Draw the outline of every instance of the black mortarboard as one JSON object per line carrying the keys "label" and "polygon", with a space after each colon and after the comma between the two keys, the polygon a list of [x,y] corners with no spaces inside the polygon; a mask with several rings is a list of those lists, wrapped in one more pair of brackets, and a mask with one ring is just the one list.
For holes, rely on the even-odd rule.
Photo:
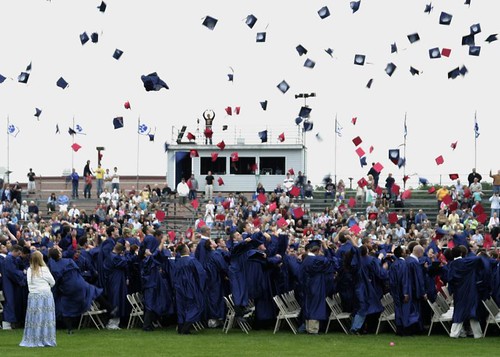
{"label": "black mortarboard", "polygon": [[321,248],[321,240],[309,240],[309,242],[305,245],[305,249],[308,250],[309,250],[316,246]]}
{"label": "black mortarboard", "polygon": [[218,21],[218,20],[210,16],[206,16],[202,24],[204,26],[211,30],[214,30],[215,27]]}
{"label": "black mortarboard", "polygon": [[113,54],[113,58],[116,58],[114,59],[119,60],[123,53],[123,51],[119,49],[115,49],[114,53]]}
{"label": "black mortarboard", "polygon": [[154,141],[155,137],[155,136],[154,132],[153,134],[150,133],[149,135],[148,133],[149,141]]}
{"label": "black mortarboard", "polygon": [[441,12],[439,22],[442,25],[450,25],[453,17],[454,16],[445,12]]}
{"label": "black mortarboard", "polygon": [[142,75],[141,78],[142,82],[143,80],[144,87],[146,91],[158,91],[162,89],[162,88],[169,89],[168,85],[162,80],[160,78],[157,74],[158,73],[154,72],[147,75]]}
{"label": "black mortarboard", "polygon": [[222,128],[223,131],[227,130],[228,126],[229,125],[223,125]]}
{"label": "black mortarboard", "polygon": [[36,111],[34,115],[35,117],[39,118],[42,112],[42,110],[38,108],[35,108],[35,112]]}
{"label": "black mortarboard", "polygon": [[492,34],[488,36],[485,40],[485,41],[489,43],[493,42],[497,40],[497,35],[499,34]]}
{"label": "black mortarboard", "polygon": [[397,44],[394,42],[395,43],[391,44],[391,53],[397,53],[398,49],[397,48]]}
{"label": "black mortarboard", "polygon": [[263,130],[265,131],[258,132],[258,135],[261,141],[261,143],[263,143],[267,142],[267,132],[268,134],[267,130]]}
{"label": "black mortarboard", "polygon": [[325,6],[318,10],[318,14],[322,20],[330,16],[330,12],[327,6]]}
{"label": "black mortarboard", "polygon": [[311,108],[304,106],[302,106],[299,112],[299,117],[304,118],[309,118],[311,110],[312,110]]}
{"label": "black mortarboard", "polygon": [[357,54],[356,54],[354,58],[354,64],[357,65],[363,66],[365,62],[365,55]]}
{"label": "black mortarboard", "polygon": [[60,132],[60,130],[58,124],[56,124],[56,130],[55,134],[61,133]]}
{"label": "black mortarboard", "polygon": [[361,167],[367,166],[366,156],[364,156],[360,158],[360,163]]}
{"label": "black mortarboard", "polygon": [[462,65],[460,68],[460,75],[464,76],[466,76],[464,75],[468,73],[468,69],[464,66],[466,65]]}
{"label": "black mortarboard", "polygon": [[360,7],[361,0],[357,1],[352,1],[350,2],[350,6],[352,10],[352,13],[354,13],[358,11]]}
{"label": "black mortarboard", "polygon": [[419,75],[420,73],[421,72],[417,69],[411,66],[410,67],[410,72],[413,76],[415,75]]}
{"label": "black mortarboard", "polygon": [[107,6],[105,2],[103,0],[100,5],[97,7],[99,10],[99,11],[104,13],[106,9]]}
{"label": "black mortarboard", "polygon": [[391,77],[395,70],[396,70],[397,66],[394,63],[390,62],[392,63],[388,63],[385,69],[385,72]]}
{"label": "black mortarboard", "polygon": [[31,71],[32,67],[32,63],[31,61],[27,67],[26,66],[26,71],[29,72]]}
{"label": "black mortarboard", "polygon": [[268,103],[266,99],[265,101],[261,101],[260,103],[261,107],[264,111],[267,109],[267,103]]}
{"label": "black mortarboard", "polygon": [[470,7],[471,1],[472,0],[465,0],[464,4],[467,5],[469,5]]}
{"label": "black mortarboard", "polygon": [[449,72],[448,73],[448,79],[453,79],[457,78],[460,74],[460,70],[459,67],[456,67],[456,68],[452,70]]}
{"label": "black mortarboard", "polygon": [[290,87],[286,81],[284,79],[283,81],[279,83],[277,87],[278,87],[278,88],[282,93],[286,93],[289,89]]}
{"label": "black mortarboard", "polygon": [[329,57],[333,57],[333,49],[329,48],[328,48],[324,50],[326,51],[325,52],[329,55],[331,56]]}
{"label": "black mortarboard", "polygon": [[86,32],[83,32],[79,37],[82,45],[83,45],[89,41],[89,37]]}
{"label": "black mortarboard", "polygon": [[75,135],[76,133],[76,131],[72,128],[70,127],[68,130],[69,135]]}
{"label": "black mortarboard", "polygon": [[407,35],[407,37],[409,41],[409,42],[413,44],[415,42],[419,41],[420,39],[419,35],[418,33],[415,33]]}
{"label": "black mortarboard", "polygon": [[371,88],[373,82],[373,78],[369,80],[366,85],[367,88]]}
{"label": "black mortarboard", "polygon": [[0,84],[4,82],[6,78],[5,76],[4,78],[4,76],[0,74]]}
{"label": "black mortarboard", "polygon": [[256,42],[265,42],[266,40],[266,32],[258,32],[256,36]]}
{"label": "black mortarboard", "polygon": [[470,33],[473,34],[477,34],[481,32],[481,27],[479,23],[475,24],[474,24],[470,26]]}
{"label": "black mortarboard", "polygon": [[479,46],[470,46],[469,49],[469,55],[474,56],[478,56],[480,55],[481,47]]}
{"label": "black mortarboard", "polygon": [[245,22],[248,26],[248,27],[252,29],[257,21],[257,18],[252,14],[251,14],[247,16]]}
{"label": "black mortarboard", "polygon": [[439,48],[437,47],[435,48],[429,49],[429,57],[432,59],[441,58],[441,53]]}
{"label": "black mortarboard", "polygon": [[63,79],[65,78],[61,77],[57,80],[56,85],[59,87],[63,89],[67,88],[70,85]]}
{"label": "black mortarboard", "polygon": [[313,128],[313,122],[309,120],[304,120],[303,123],[303,130],[304,132],[311,131]]}
{"label": "black mortarboard", "polygon": [[234,74],[230,73],[232,74],[227,74],[228,78],[229,79],[227,80],[232,82],[234,79]]}
{"label": "black mortarboard", "polygon": [[304,63],[304,67],[311,68],[311,69],[314,68],[316,63],[312,60],[308,58]]}
{"label": "black mortarboard", "polygon": [[117,117],[113,119],[113,123],[114,129],[116,129],[123,128],[124,124],[124,120],[123,117]]}
{"label": "black mortarboard", "polygon": [[475,41],[474,34],[470,34],[462,37],[462,45],[467,45],[471,46],[475,45]]}
{"label": "black mortarboard", "polygon": [[301,56],[308,53],[307,49],[303,47],[303,46],[299,44],[300,45],[296,46],[296,49],[299,55]]}
{"label": "black mortarboard", "polygon": [[425,13],[431,14],[429,13],[431,12],[433,8],[432,3],[428,3],[430,4],[426,4],[424,12]]}
{"label": "black mortarboard", "polygon": [[97,32],[95,32],[91,34],[91,40],[93,43],[97,43],[98,41],[99,36]]}
{"label": "black mortarboard", "polygon": [[21,73],[18,77],[18,82],[26,84],[28,81],[30,74],[26,72],[21,72]]}
{"label": "black mortarboard", "polygon": [[301,122],[302,124],[303,118],[299,117],[298,117],[295,118],[295,123],[296,125],[300,125]]}

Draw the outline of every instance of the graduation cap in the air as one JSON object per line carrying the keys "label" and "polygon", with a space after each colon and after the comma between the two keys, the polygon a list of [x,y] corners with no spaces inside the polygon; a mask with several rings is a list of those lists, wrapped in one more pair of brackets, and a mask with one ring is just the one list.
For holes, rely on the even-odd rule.
{"label": "graduation cap in the air", "polygon": [[215,153],[211,153],[211,160],[212,162],[216,162],[216,161],[218,157],[218,153],[214,152]]}
{"label": "graduation cap in the air", "polygon": [[131,109],[131,106],[129,101],[125,101],[127,102],[124,102],[124,108],[127,109]]}
{"label": "graduation cap in the air", "polygon": [[439,24],[444,25],[450,25],[453,17],[454,16],[450,14],[445,12],[441,12],[439,20]]}
{"label": "graduation cap in the air", "polygon": [[395,195],[399,195],[400,191],[400,186],[396,184],[393,184],[391,187],[392,194],[393,192]]}
{"label": "graduation cap in the air", "polygon": [[356,205],[356,199],[354,197],[350,197],[352,198],[349,198],[348,202],[348,206],[351,208],[355,207]]}
{"label": "graduation cap in the air", "polygon": [[70,126],[68,129],[68,134],[72,136],[78,133],[72,128]]}
{"label": "graduation cap in the air", "polygon": [[426,13],[430,14],[433,8],[432,3],[427,4],[425,6],[424,13]]}
{"label": "graduation cap in the air", "polygon": [[447,48],[443,48],[441,51],[441,55],[445,57],[449,57],[451,53],[451,49]]}
{"label": "graduation cap in the air", "polygon": [[239,156],[237,152],[232,152],[234,153],[231,153],[230,157],[232,162],[236,162],[239,161]]}
{"label": "graduation cap in the air", "polygon": [[361,167],[363,167],[367,165],[367,161],[366,156],[360,158],[360,163]]}
{"label": "graduation cap in the air", "polygon": [[253,172],[257,171],[258,167],[257,163],[252,163],[250,166],[250,170]]}
{"label": "graduation cap in the air", "polygon": [[[197,210],[199,206],[199,202],[195,197],[195,199],[191,201],[191,204],[194,209]],[[203,226],[205,225],[205,222],[201,220],[200,221],[198,224],[199,228],[198,226],[199,229],[200,225]]]}
{"label": "graduation cap in the air", "polygon": [[198,157],[199,157],[199,154],[197,150],[193,149],[191,150],[190,151],[190,156],[191,158]]}
{"label": "graduation cap in the air", "polygon": [[389,149],[389,159],[396,165],[398,164],[400,157],[400,150],[398,149]]}
{"label": "graduation cap in the air", "polygon": [[405,184],[407,181],[410,177],[411,176],[405,175],[404,174],[403,181]]}
{"label": "graduation cap in the air", "polygon": [[295,197],[299,196],[300,192],[300,189],[296,186],[294,185],[289,192],[291,196]]}
{"label": "graduation cap in the air", "polygon": [[462,37],[462,45],[472,46],[475,45],[475,39],[474,34],[469,34]]}
{"label": "graduation cap in the air", "polygon": [[283,94],[287,92],[288,91],[290,87],[288,83],[284,80],[278,84],[277,87]]}
{"label": "graduation cap in the air", "polygon": [[452,197],[448,194],[446,195],[442,198],[442,202],[446,205],[448,206],[448,205],[452,203],[453,200]]}
{"label": "graduation cap in the air", "polygon": [[257,21],[257,18],[252,14],[251,14],[247,16],[245,20],[246,25],[251,29],[252,29]]}
{"label": "graduation cap in the air", "polygon": [[353,117],[351,120],[351,122],[354,126],[355,125],[357,121],[357,117]]}
{"label": "graduation cap in the air", "polygon": [[83,32],[83,33],[79,35],[80,40],[82,45],[83,45],[88,42],[90,38],[89,37],[86,32]]}
{"label": "graduation cap in the air", "polygon": [[459,178],[459,174],[453,173],[454,174],[449,174],[449,176],[452,181],[457,179]]}
{"label": "graduation cap in the air", "polygon": [[155,137],[155,133],[149,133],[148,135],[149,141],[154,142]]}
{"label": "graduation cap in the air", "polygon": [[475,24],[474,24],[470,26],[470,33],[473,34],[477,34],[481,32],[481,27],[479,23]]}
{"label": "graduation cap in the air", "polygon": [[480,55],[481,47],[479,46],[469,46],[469,55],[474,56],[478,56]]}
{"label": "graduation cap in the air", "polygon": [[373,78],[369,80],[366,85],[366,88],[371,88],[371,87],[373,83]]}
{"label": "graduation cap in the air", "polygon": [[266,32],[258,32],[256,35],[256,42],[265,42],[266,40]]}
{"label": "graduation cap in the air", "polygon": [[441,52],[439,48],[437,47],[435,48],[433,48],[429,49],[429,57],[432,59],[441,58]]}
{"label": "graduation cap in the air", "polygon": [[295,219],[301,219],[304,215],[305,213],[301,207],[298,207],[294,209],[293,208],[292,212]]}
{"label": "graduation cap in the air", "polygon": [[99,11],[104,13],[106,9],[107,5],[103,0],[100,5],[97,7],[99,10]]}
{"label": "graduation cap in the air", "polygon": [[303,123],[303,130],[304,132],[311,131],[313,128],[313,122],[309,120],[304,120]]}
{"label": "graduation cap in the air", "polygon": [[438,156],[435,160],[437,165],[440,165],[444,163],[444,159],[442,155]]}
{"label": "graduation cap in the air", "polygon": [[462,65],[459,70],[460,75],[463,76],[468,73],[468,69],[464,66],[466,65]]}
{"label": "graduation cap in the air", "polygon": [[360,158],[364,156],[365,156],[366,153],[365,152],[361,147],[358,147],[355,151]]}
{"label": "graduation cap in the air", "polygon": [[324,140],[323,139],[320,134],[319,132],[315,134],[316,139],[320,142]]}
{"label": "graduation cap in the air", "polygon": [[160,78],[156,72],[154,72],[147,75],[143,75],[142,74],[141,79],[144,85],[145,90],[149,92],[150,91],[158,91],[164,88],[168,90],[169,88],[166,83],[162,80]]}
{"label": "graduation cap in the air", "polygon": [[219,186],[220,186],[224,185],[224,181],[223,181],[222,177],[218,177],[218,180],[217,181]]}
{"label": "graduation cap in the air", "polygon": [[372,146],[370,146],[369,151],[370,155],[374,150],[374,147]]}
{"label": "graduation cap in the air", "polygon": [[355,54],[354,59],[354,64],[357,65],[363,66],[364,65],[366,56],[361,54]]}
{"label": "graduation cap in the air", "polygon": [[329,48],[328,48],[324,50],[326,51],[325,52],[329,55],[331,56],[329,57],[333,57],[333,49]]}
{"label": "graduation cap in the air", "polygon": [[429,182],[426,178],[422,177],[419,177],[419,183],[425,186],[426,184],[427,186]]}
{"label": "graduation cap in the air", "polygon": [[223,125],[222,128],[223,131],[227,130],[228,126],[229,125]]}
{"label": "graduation cap in the air", "polygon": [[123,53],[123,51],[119,49],[115,49],[115,50],[113,54],[113,58],[117,60],[119,60]]}
{"label": "graduation cap in the air", "polygon": [[398,51],[396,42],[395,42],[391,44],[391,53],[397,53],[397,51]]}
{"label": "graduation cap in the air", "polygon": [[352,141],[355,146],[359,146],[362,142],[362,139],[358,136],[354,138],[353,137]]}
{"label": "graduation cap in the air", "polygon": [[318,10],[318,14],[322,20],[330,16],[330,12],[327,6],[325,6]]}
{"label": "graduation cap in the air", "polygon": [[123,117],[117,117],[113,119],[113,123],[114,129],[116,129],[123,128],[124,124],[124,120]]}
{"label": "graduation cap in the air", "polygon": [[218,146],[220,150],[224,150],[225,146],[225,142],[223,141],[220,142],[216,144],[217,148]]}
{"label": "graduation cap in the air", "polygon": [[388,215],[388,220],[390,224],[394,224],[398,222],[398,217],[396,212],[390,212]]}
{"label": "graduation cap in the air", "polygon": [[228,67],[230,68],[232,73],[227,74],[228,78],[228,82],[229,81],[233,82],[234,80],[234,71],[232,67]]}
{"label": "graduation cap in the air", "polygon": [[265,111],[267,108],[268,101],[266,99],[265,101],[261,101],[260,104],[262,109]]}
{"label": "graduation cap in the air", "polygon": [[240,113],[241,108],[240,106],[236,106],[234,109],[236,115],[239,115]]}
{"label": "graduation cap in the air", "polygon": [[190,132],[188,132],[186,136],[188,140],[194,140],[196,138],[195,135]]}
{"label": "graduation cap in the air", "polygon": [[307,54],[307,52],[308,52],[306,48],[299,44],[297,47],[296,45],[296,49],[300,57],[301,56]]}
{"label": "graduation cap in the air", "polygon": [[279,134],[278,139],[279,142],[283,142],[285,141],[285,137],[284,133],[280,133],[282,134]]}
{"label": "graduation cap in the air", "polygon": [[398,166],[398,168],[400,168],[406,165],[406,158],[400,157],[397,164]]}
{"label": "graduation cap in the air", "polygon": [[91,41],[94,43],[97,43],[99,38],[99,36],[97,32],[93,32],[95,33],[92,33],[90,37],[91,37]]}
{"label": "graduation cap in the air", "polygon": [[460,77],[460,71],[459,67],[457,67],[455,68],[449,72],[448,73],[448,79],[454,79],[458,77],[459,75]]}
{"label": "graduation cap in the air", "polygon": [[310,114],[310,113],[312,109],[306,106],[302,106],[299,112],[299,117],[304,118],[309,118]]}
{"label": "graduation cap in the air", "polygon": [[81,146],[79,144],[75,143],[71,145],[72,150],[76,152],[80,149],[81,149]]}
{"label": "graduation cap in the air", "polygon": [[352,13],[354,13],[358,11],[360,7],[361,0],[357,0],[359,1],[352,1],[350,2],[350,6],[352,10]]}
{"label": "graduation cap in the air", "polygon": [[420,73],[420,71],[412,66],[410,66],[410,72],[413,76],[415,75],[419,75]]}
{"label": "graduation cap in the air", "polygon": [[267,142],[267,130],[262,131],[258,132],[258,135],[261,141],[261,143],[263,143]]}
{"label": "graduation cap in the air", "polygon": [[432,186],[428,189],[427,193],[428,191],[428,194],[433,194],[436,190],[434,186]]}
{"label": "graduation cap in the air", "polygon": [[373,169],[378,173],[380,173],[383,169],[384,168],[383,165],[378,162],[374,165],[373,164]]}
{"label": "graduation cap in the air", "polygon": [[455,150],[457,146],[458,141],[451,143],[451,145],[450,145],[453,150]]}
{"label": "graduation cap in the air", "polygon": [[218,21],[218,20],[210,16],[206,16],[201,24],[211,30],[214,30],[215,27]]}
{"label": "graduation cap in the air", "polygon": [[408,35],[407,36],[407,37],[410,43],[412,43],[412,44],[420,40],[419,34],[417,33],[413,33]]}
{"label": "graduation cap in the air", "polygon": [[227,115],[232,116],[232,107],[229,106],[225,108],[225,111]]}
{"label": "graduation cap in the air", "polygon": [[498,34],[492,34],[488,36],[485,40],[485,42],[491,43],[492,42],[497,41],[498,37],[497,39]]}
{"label": "graduation cap in the air", "polygon": [[401,196],[402,199],[405,200],[411,198],[412,193],[411,190],[408,189],[404,191],[403,192]]}
{"label": "graduation cap in the air", "polygon": [[61,77],[57,80],[56,84],[59,88],[64,89],[66,89],[69,85],[68,81],[67,83],[66,80],[62,77]]}
{"label": "graduation cap in the air", "polygon": [[296,125],[300,125],[302,123],[303,119],[304,118],[298,117],[295,118],[295,123]]}
{"label": "graduation cap in the air", "polygon": [[290,168],[287,172],[287,174],[294,175],[295,175],[294,169],[292,168]]}
{"label": "graduation cap in the air", "polygon": [[42,112],[42,110],[38,108],[35,108],[35,112],[34,116],[37,117],[38,120]]}
{"label": "graduation cap in the air", "polygon": [[269,205],[268,209],[270,212],[274,212],[276,210],[277,206],[276,202],[271,202]]}
{"label": "graduation cap in the air", "polygon": [[28,81],[30,74],[31,73],[25,72],[21,72],[19,76],[18,77],[18,82],[26,84]]}
{"label": "graduation cap in the air", "polygon": [[309,68],[314,68],[316,63],[314,63],[316,62],[310,59],[308,57],[304,63],[304,67]]}
{"label": "graduation cap in the air", "polygon": [[392,63],[388,63],[385,69],[385,72],[391,77],[396,69],[397,67],[394,63],[390,62]]}
{"label": "graduation cap in the air", "polygon": [[4,76],[0,74],[0,84],[4,82],[6,78],[5,76],[4,78]]}

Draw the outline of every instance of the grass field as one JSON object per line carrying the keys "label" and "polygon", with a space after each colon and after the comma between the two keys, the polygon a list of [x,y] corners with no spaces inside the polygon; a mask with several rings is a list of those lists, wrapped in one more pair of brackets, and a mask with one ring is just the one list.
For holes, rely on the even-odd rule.
{"label": "grass field", "polygon": [[[349,336],[336,332],[317,336],[303,335],[294,335],[285,329],[274,335],[269,331],[252,331],[248,336],[236,329],[225,335],[219,330],[205,330],[196,334],[185,336],[178,335],[173,328],[149,332],[140,330],[100,331],[93,329],[76,330],[74,335],[67,335],[64,330],[58,330],[57,339],[58,346],[54,348],[22,348],[17,346],[22,338],[22,330],[0,331],[0,355],[8,357],[15,356],[141,356],[283,356],[356,356],[360,355],[371,356],[490,356],[498,355],[500,348],[500,337],[494,328],[486,339],[475,340],[471,338],[453,340],[438,331],[436,335],[430,337],[424,336],[400,338],[390,334],[355,336]],[[394,346],[390,346],[390,342],[394,342]]]}

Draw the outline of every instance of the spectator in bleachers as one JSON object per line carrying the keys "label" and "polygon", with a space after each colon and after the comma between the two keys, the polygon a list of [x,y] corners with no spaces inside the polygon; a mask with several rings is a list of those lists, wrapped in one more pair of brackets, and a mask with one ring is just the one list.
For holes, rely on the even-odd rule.
{"label": "spectator in bleachers", "polygon": [[469,187],[473,184],[475,179],[477,179],[477,182],[479,182],[482,180],[482,176],[478,173],[476,172],[476,168],[473,168],[471,173],[468,176],[468,181]]}

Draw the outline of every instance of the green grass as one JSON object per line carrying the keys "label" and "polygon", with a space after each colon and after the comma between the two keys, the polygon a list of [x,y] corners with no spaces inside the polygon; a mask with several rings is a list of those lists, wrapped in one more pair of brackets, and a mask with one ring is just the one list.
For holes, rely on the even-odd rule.
{"label": "green grass", "polygon": [[[67,335],[64,330],[57,330],[57,348],[23,348],[18,346],[22,336],[22,330],[0,331],[0,355],[8,357],[15,356],[129,356],[273,356],[356,356],[360,355],[371,356],[487,356],[496,355],[500,349],[500,338],[497,330],[493,329],[487,338],[478,340],[470,338],[457,340],[449,338],[436,329],[436,334],[430,337],[424,336],[400,338],[390,334],[355,336],[348,336],[337,331],[324,335],[315,336],[305,335],[293,335],[289,330],[283,330],[274,335],[269,331],[252,331],[248,336],[236,329],[231,331],[226,335],[219,330],[205,330],[194,335],[186,336],[177,335],[173,328],[146,333],[140,330],[102,331],[87,329],[76,331],[74,335]],[[392,341],[396,344],[390,347]]]}

